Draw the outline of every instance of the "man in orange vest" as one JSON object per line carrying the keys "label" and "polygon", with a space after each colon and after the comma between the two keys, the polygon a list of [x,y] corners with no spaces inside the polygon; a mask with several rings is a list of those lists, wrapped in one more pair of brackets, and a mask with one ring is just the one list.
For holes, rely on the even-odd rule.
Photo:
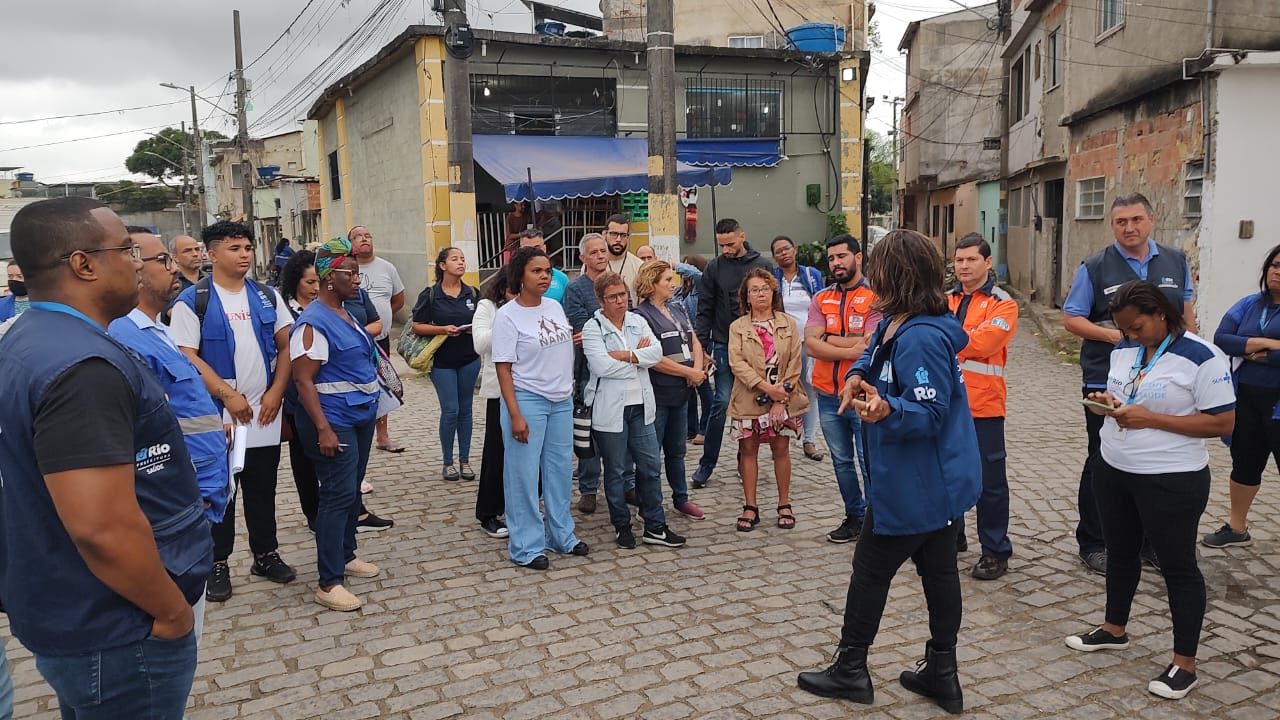
{"label": "man in orange vest", "polygon": [[[1006,573],[1012,546],[1008,536],[1009,494],[1006,472],[1004,428],[1007,392],[1004,376],[1009,344],[1015,332],[1019,311],[1016,301],[996,284],[992,272],[991,247],[978,233],[969,233],[957,241],[954,262],[958,284],[949,294],[949,305],[970,337],[968,344],[957,354],[965,382],[983,464],[983,490],[977,505],[977,524],[982,556],[972,570],[974,579],[994,580]],[[966,544],[961,525],[961,545]]]}
{"label": "man in orange vest", "polygon": [[831,457],[845,508],[845,517],[840,526],[826,535],[831,543],[846,543],[856,540],[861,532],[866,506],[858,480],[859,465],[864,484],[868,480],[860,419],[852,408],[840,415],[840,393],[846,374],[866,349],[870,334],[880,321],[880,313],[871,309],[875,296],[862,273],[862,252],[858,240],[847,234],[831,238],[826,245],[830,272],[835,282],[812,297],[805,329],[805,348],[813,360],[812,385],[817,395],[820,423]]}

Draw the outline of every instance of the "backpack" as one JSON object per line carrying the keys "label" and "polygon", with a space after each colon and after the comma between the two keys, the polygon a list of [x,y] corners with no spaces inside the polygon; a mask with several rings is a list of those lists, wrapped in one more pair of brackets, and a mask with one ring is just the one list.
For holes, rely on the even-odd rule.
{"label": "backpack", "polygon": [[[194,311],[197,317],[199,326],[202,327],[207,311],[211,289],[211,276],[206,276],[199,279],[194,286],[195,290],[194,305]],[[270,292],[266,293],[273,309],[277,309],[276,292],[272,288]]]}

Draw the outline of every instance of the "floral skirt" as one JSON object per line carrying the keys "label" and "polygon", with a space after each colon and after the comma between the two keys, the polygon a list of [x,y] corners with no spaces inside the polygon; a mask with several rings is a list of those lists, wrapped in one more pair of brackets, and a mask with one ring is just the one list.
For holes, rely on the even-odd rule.
{"label": "floral skirt", "polygon": [[789,417],[777,423],[770,422],[767,417],[748,420],[732,419],[730,427],[730,435],[732,439],[739,441],[749,438],[755,438],[762,442],[767,442],[777,437],[801,438],[803,417]]}

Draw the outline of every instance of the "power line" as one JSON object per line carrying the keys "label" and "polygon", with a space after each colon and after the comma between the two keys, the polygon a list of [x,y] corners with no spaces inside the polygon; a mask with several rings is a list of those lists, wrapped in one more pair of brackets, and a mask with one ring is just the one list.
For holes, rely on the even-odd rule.
{"label": "power line", "polygon": [[31,123],[65,119],[87,117],[109,114],[126,112],[163,107],[167,107],[187,102],[185,99],[171,102],[133,107],[74,114],[8,121],[0,121],[0,125],[11,125]]}
{"label": "power line", "polygon": [[313,4],[316,0],[308,0],[302,9],[289,25],[285,29],[281,34],[277,36],[267,48],[258,56],[244,66],[244,70],[248,70],[268,53],[284,38],[289,35],[293,28],[296,24]]}
{"label": "power line", "polygon": [[7,148],[0,148],[0,152],[8,152],[60,145],[123,135],[171,127],[168,123],[160,125],[92,136],[62,140],[26,146]]}

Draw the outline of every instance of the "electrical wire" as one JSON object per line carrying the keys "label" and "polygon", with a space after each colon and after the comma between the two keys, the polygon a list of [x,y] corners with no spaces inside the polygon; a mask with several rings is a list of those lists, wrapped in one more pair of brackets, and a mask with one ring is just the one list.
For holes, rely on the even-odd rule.
{"label": "electrical wire", "polygon": [[277,36],[267,48],[255,58],[242,68],[246,70],[251,68],[273,49],[282,39],[289,35],[293,28],[306,12],[314,4],[315,0],[308,0],[302,9],[289,25],[285,29],[281,34]]}
{"label": "electrical wire", "polygon": [[100,111],[28,119],[7,121],[0,121],[0,125],[11,125],[31,123],[74,118],[88,117],[109,114],[120,113],[171,106],[186,102],[186,100],[178,100],[172,102]]}
{"label": "electrical wire", "polygon": [[153,126],[122,131],[92,136],[68,139],[26,146],[7,148],[0,148],[0,152],[9,152],[60,145],[136,133],[165,128],[170,126],[166,124]]}

